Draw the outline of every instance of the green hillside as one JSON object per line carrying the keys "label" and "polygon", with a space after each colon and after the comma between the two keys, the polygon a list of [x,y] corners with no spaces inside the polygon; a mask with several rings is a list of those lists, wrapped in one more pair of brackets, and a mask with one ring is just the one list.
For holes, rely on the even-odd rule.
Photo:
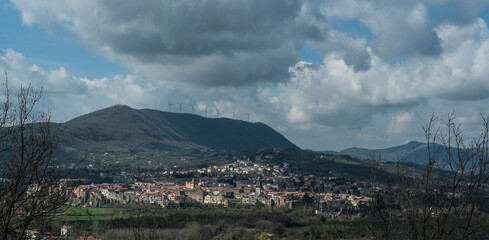
{"label": "green hillside", "polygon": [[192,114],[173,113],[147,109],[137,110],[121,104],[81,116],[63,124],[65,138],[61,145],[68,149],[99,149],[117,147],[142,147],[156,149],[183,149],[187,148],[225,150],[238,150],[277,147],[298,149],[298,147],[289,141],[282,135],[266,125],[261,123],[253,123],[225,118],[206,118]]}

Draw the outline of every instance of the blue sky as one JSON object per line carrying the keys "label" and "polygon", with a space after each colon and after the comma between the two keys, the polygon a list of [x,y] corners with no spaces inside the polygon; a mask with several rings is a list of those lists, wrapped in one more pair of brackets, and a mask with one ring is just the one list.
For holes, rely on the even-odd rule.
{"label": "blue sky", "polygon": [[230,117],[233,111],[237,113],[235,118],[243,120],[251,111],[253,121],[261,121],[275,128],[301,147],[319,150],[331,149],[338,150],[353,146],[376,148],[386,147],[422,139],[421,127],[431,111],[442,115],[455,110],[468,135],[476,134],[480,125],[480,114],[488,115],[489,85],[488,81],[489,35],[487,24],[489,17],[488,1],[425,0],[393,1],[372,0],[263,2],[258,0],[241,2],[221,0],[201,1],[151,0],[144,3],[118,3],[111,1],[47,1],[3,0],[0,5],[0,66],[8,71],[13,85],[29,82],[44,89],[45,93],[41,106],[51,108],[55,119],[61,121],[116,104],[125,104],[137,108],[156,108],[167,111],[167,101],[195,103],[196,113],[200,114],[206,109],[220,109],[221,116]]}
{"label": "blue sky", "polygon": [[21,53],[28,58],[30,62],[46,69],[54,69],[62,66],[66,67],[68,71],[75,75],[90,78],[99,78],[112,75],[127,73],[126,69],[119,64],[112,62],[88,49],[84,49],[77,38],[62,29],[51,29],[54,31],[49,32],[43,27],[38,25],[30,26],[23,25],[21,19],[21,13],[17,10],[13,4],[7,1],[3,1],[0,10],[0,27],[2,30],[0,34],[0,49],[12,48]]}

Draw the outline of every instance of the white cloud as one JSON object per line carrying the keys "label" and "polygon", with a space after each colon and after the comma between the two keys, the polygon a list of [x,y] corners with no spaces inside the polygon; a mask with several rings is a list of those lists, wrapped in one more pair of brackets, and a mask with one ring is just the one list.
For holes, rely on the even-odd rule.
{"label": "white cloud", "polygon": [[[445,23],[434,29],[442,43],[443,50],[439,58],[425,57],[411,58],[401,63],[392,64],[367,49],[372,60],[369,70],[357,71],[346,63],[341,54],[331,53],[326,55],[322,64],[300,62],[290,69],[292,77],[290,82],[279,84],[278,101],[274,99],[274,104],[280,103],[279,108],[286,113],[286,119],[291,125],[315,123],[327,127],[326,133],[332,132],[330,127],[343,128],[343,133],[359,131],[366,135],[379,136],[377,142],[388,142],[393,140],[387,135],[404,135],[402,142],[398,138],[397,143],[401,143],[407,139],[419,139],[422,135],[419,130],[430,112],[441,114],[457,111],[460,120],[471,119],[466,125],[469,132],[476,133],[474,126],[478,125],[473,116],[480,113],[489,114],[488,107],[483,106],[489,100],[489,83],[485,76],[489,76],[488,62],[489,56],[489,38],[487,26],[482,19],[478,19],[471,24],[462,26]],[[348,134],[343,134],[344,141],[356,142],[355,133],[348,141]],[[460,34],[465,32],[471,32],[465,38]],[[388,134],[382,138],[381,132]]]}
{"label": "white cloud", "polygon": [[368,141],[370,139],[368,135],[360,133],[358,133],[357,135],[356,133],[356,138],[361,141]]}
{"label": "white cloud", "polygon": [[195,114],[204,115],[204,111],[207,106],[209,112],[208,116],[213,117],[217,116],[216,108],[220,108],[220,117],[231,117],[234,111],[236,119],[247,120],[247,113],[251,113],[250,120],[255,121],[266,121],[265,117],[269,112],[268,104],[260,104],[260,92],[253,87],[242,87],[238,88],[227,86],[205,89],[198,85],[183,83],[177,83],[165,81],[151,81],[135,75],[118,75],[96,79],[91,79],[74,76],[63,67],[52,70],[46,70],[29,62],[23,55],[12,49],[0,50],[0,65],[8,72],[10,88],[17,91],[21,84],[26,85],[31,84],[38,90],[42,87],[44,95],[40,107],[45,110],[49,107],[55,116],[55,121],[66,121],[85,113],[118,104],[125,104],[137,108],[156,108],[160,110],[168,111],[168,100],[172,101],[175,105],[171,108],[173,112],[178,112],[179,108],[176,104],[178,102],[182,103],[182,112],[191,113],[190,104],[194,104]]}
{"label": "white cloud", "polygon": [[151,100],[146,98],[147,92],[153,92],[147,82],[143,82],[140,78],[132,75],[117,75],[110,78],[92,79],[80,78],[72,75],[63,67],[52,70],[46,70],[27,61],[23,55],[11,49],[0,50],[0,65],[7,70],[10,88],[15,91],[19,89],[21,85],[26,86],[31,83],[36,90],[42,89],[44,97],[41,107],[51,107],[59,119],[67,120],[90,110],[94,110],[119,103],[140,106]]}
{"label": "white cloud", "polygon": [[[293,76],[291,81],[280,85],[283,94],[280,99],[286,112],[301,113],[301,119],[316,121],[325,125],[344,125],[361,126],[368,123],[373,114],[400,110],[410,106],[422,104],[428,99],[449,99],[466,101],[477,99],[487,99],[489,95],[489,83],[484,76],[489,76],[489,68],[484,68],[489,62],[489,39],[488,30],[483,20],[479,19],[471,25],[460,27],[444,25],[437,28],[444,46],[454,45],[450,41],[459,41],[458,47],[447,48],[439,58],[419,58],[411,59],[401,64],[391,64],[383,60],[370,51],[372,62],[370,70],[357,72],[335,53],[327,54],[322,65],[300,62],[290,69]],[[480,40],[476,41],[469,39],[460,42],[455,36],[469,28],[478,28]],[[292,123],[297,118],[289,118]]]}
{"label": "white cloud", "polygon": [[25,86],[31,84],[36,88],[45,87],[44,91],[47,93],[72,92],[82,92],[86,90],[84,84],[74,77],[69,74],[63,66],[58,69],[47,71],[34,64],[28,62],[23,55],[11,49],[4,50],[0,49],[0,66],[3,66],[9,73],[9,80],[13,88],[19,88],[21,84]]}
{"label": "white cloud", "polygon": [[412,122],[414,118],[412,113],[406,112],[396,116],[388,126],[387,129],[387,134],[391,135],[398,134],[402,134],[409,130],[410,130],[410,125]]}

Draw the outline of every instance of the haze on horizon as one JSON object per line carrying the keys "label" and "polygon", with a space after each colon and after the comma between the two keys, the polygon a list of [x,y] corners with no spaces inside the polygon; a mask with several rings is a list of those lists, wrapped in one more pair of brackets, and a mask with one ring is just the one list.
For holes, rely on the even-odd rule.
{"label": "haze on horizon", "polygon": [[462,1],[456,0],[387,0],[268,1],[254,0],[243,1],[221,0],[198,1],[190,0],[153,0],[122,3],[109,0],[50,1],[3,0],[0,5],[0,67],[7,69],[12,90],[27,82],[43,88],[44,94],[40,110],[51,109],[55,121],[66,121],[83,114],[118,104],[124,104],[136,108],[155,108],[168,111],[168,100],[174,103],[171,111],[179,112],[178,102],[183,103],[181,112],[191,112],[190,104],[195,103],[195,114],[204,115],[205,107],[212,111],[209,116],[215,117],[217,108],[222,117],[231,117],[234,110],[236,119],[246,120],[246,113],[251,113],[251,121],[260,121],[274,128],[300,147],[316,150],[339,150],[349,147],[383,148],[423,139],[421,125],[427,123],[429,113],[434,112],[442,117],[455,110],[466,136],[476,136],[481,126],[481,115],[489,116],[489,0]]}

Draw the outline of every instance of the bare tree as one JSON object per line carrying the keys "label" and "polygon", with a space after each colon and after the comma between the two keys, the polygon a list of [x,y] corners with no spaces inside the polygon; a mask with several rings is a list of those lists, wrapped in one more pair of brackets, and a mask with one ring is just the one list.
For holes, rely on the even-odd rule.
{"label": "bare tree", "polygon": [[456,114],[449,114],[446,120],[442,120],[442,127],[436,128],[437,116],[430,115],[429,123],[423,127],[427,145],[427,163],[422,170],[414,174],[414,177],[405,177],[414,173],[408,174],[399,167],[397,183],[392,185],[385,193],[377,193],[372,203],[375,218],[369,226],[375,239],[489,239],[488,233],[489,217],[487,213],[487,185],[489,178],[489,119],[482,118],[483,127],[478,137],[474,138],[469,142],[465,142],[460,127],[456,122]]}
{"label": "bare tree", "polygon": [[43,92],[34,90],[32,86],[21,87],[14,100],[12,98],[12,93],[8,85],[7,73],[5,72],[4,96],[0,103],[0,239],[26,239],[28,230],[42,231],[44,227],[48,226],[54,215],[66,201],[66,195],[63,190],[53,155],[59,139],[59,129],[51,122],[49,113],[35,113],[35,106],[41,98]]}

